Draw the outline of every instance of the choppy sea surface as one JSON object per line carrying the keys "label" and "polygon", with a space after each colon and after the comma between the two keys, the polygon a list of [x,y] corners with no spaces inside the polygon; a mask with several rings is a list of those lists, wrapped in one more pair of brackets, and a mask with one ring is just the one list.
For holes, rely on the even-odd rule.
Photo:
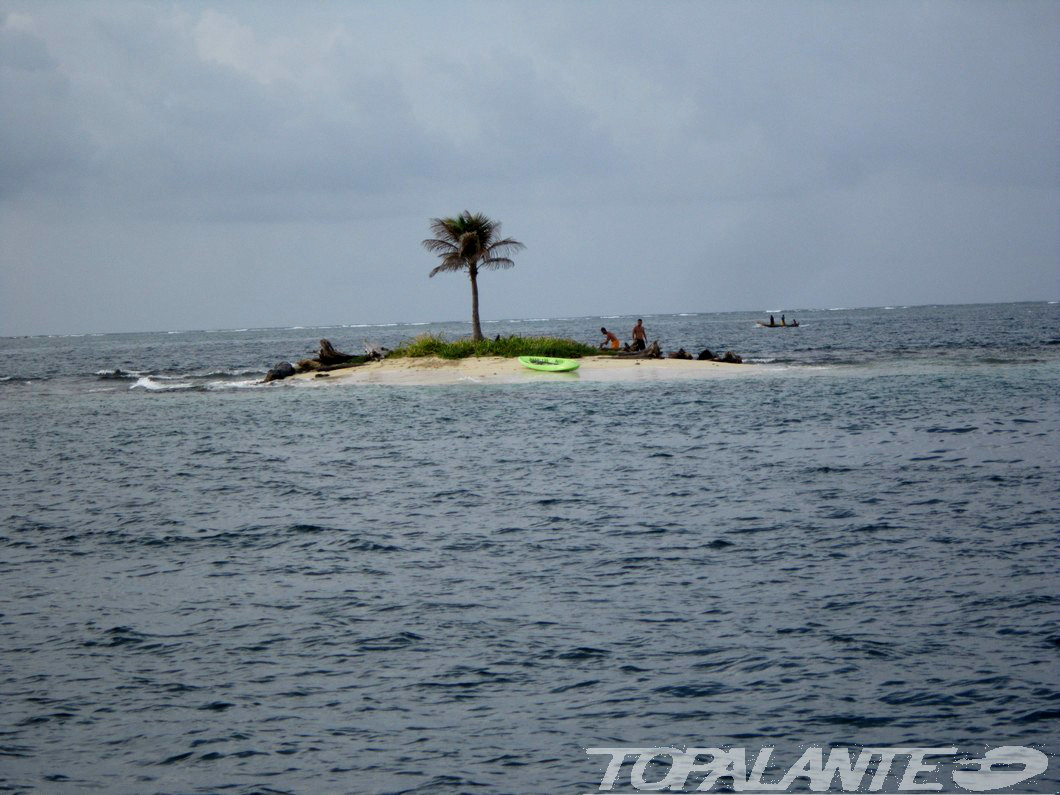
{"label": "choppy sea surface", "polygon": [[[667,349],[734,351],[755,364],[744,378],[651,384],[543,383],[425,387],[256,384],[270,365],[311,355],[322,337],[353,353],[367,340],[388,346],[424,330],[465,335],[466,323],[0,338],[0,791],[60,793],[515,793],[596,791],[606,762],[584,750],[602,746],[772,746],[791,761],[807,746],[1031,746],[1053,755],[1050,771],[1020,791],[1057,792],[1060,711],[1060,306],[1044,303],[792,311],[800,329],[759,329],[760,313],[645,316],[649,336]],[[492,322],[486,333],[563,334],[595,343],[604,324],[627,338],[635,317]]]}

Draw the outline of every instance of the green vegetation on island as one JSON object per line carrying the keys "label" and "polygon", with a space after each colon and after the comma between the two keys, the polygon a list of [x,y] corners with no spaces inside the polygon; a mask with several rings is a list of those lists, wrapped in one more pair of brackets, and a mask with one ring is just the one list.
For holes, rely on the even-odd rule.
{"label": "green vegetation on island", "polygon": [[441,335],[425,334],[403,343],[389,353],[387,358],[408,358],[433,356],[445,359],[458,359],[472,357],[502,357],[535,356],[561,358],[576,358],[600,355],[604,353],[597,348],[568,339],[552,337],[509,336],[492,339],[462,339],[448,342]]}

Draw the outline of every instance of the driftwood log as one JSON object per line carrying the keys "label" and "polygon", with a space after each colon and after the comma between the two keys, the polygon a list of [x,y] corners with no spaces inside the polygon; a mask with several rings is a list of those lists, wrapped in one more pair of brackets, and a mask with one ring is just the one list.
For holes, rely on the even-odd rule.
{"label": "driftwood log", "polygon": [[337,350],[329,340],[321,338],[318,356],[314,359],[305,359],[298,362],[296,368],[298,372],[306,372],[310,371],[323,372],[362,364],[369,358],[365,356],[356,356]]}
{"label": "driftwood log", "polygon": [[349,354],[337,351],[329,340],[321,338],[319,352],[317,359],[322,366],[344,363],[354,357]]}
{"label": "driftwood log", "polygon": [[385,349],[373,350],[369,355],[357,356],[338,351],[328,339],[321,339],[317,357],[300,360],[294,366],[288,362],[281,362],[268,371],[263,381],[265,383],[286,378],[297,373],[312,372],[322,373],[334,370],[360,365],[368,361],[381,359],[385,354]]}
{"label": "driftwood log", "polygon": [[379,343],[366,341],[363,346],[365,355],[368,359],[377,361],[383,359],[390,351],[389,349],[380,345]]}

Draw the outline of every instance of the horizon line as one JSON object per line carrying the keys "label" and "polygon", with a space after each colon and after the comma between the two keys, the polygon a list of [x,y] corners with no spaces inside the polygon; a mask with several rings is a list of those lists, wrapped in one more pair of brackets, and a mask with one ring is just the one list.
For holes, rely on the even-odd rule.
{"label": "horizon line", "polygon": [[[545,322],[564,319],[609,319],[662,316],[742,314],[756,314],[812,312],[857,311],[875,309],[912,309],[936,306],[981,306],[1043,303],[1048,304],[1059,304],[1060,300],[1048,299],[1026,299],[1022,300],[989,302],[981,301],[948,303],[944,302],[928,302],[920,304],[898,302],[889,304],[840,307],[813,307],[769,309],[702,310],[692,311],[640,312],[605,315],[594,313],[583,315],[548,317],[519,317],[483,319],[482,323],[525,322]],[[413,320],[390,322],[364,323],[332,323],[297,325],[236,327],[222,328],[144,329],[125,331],[91,331],[62,333],[48,332],[20,334],[0,334],[0,339],[73,338],[93,336],[157,334],[224,333],[326,329],[379,328],[402,326],[420,326],[453,323],[471,323],[467,318],[423,321]]]}

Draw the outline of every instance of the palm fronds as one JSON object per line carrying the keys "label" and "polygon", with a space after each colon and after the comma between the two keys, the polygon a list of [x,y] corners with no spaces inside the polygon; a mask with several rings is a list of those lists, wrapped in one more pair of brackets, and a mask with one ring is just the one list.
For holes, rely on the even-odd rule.
{"label": "palm fronds", "polygon": [[514,263],[510,255],[526,246],[513,238],[500,238],[501,223],[481,214],[465,210],[461,215],[449,218],[434,218],[430,220],[430,230],[436,236],[422,241],[423,248],[441,258],[441,263],[429,272],[431,278],[438,273],[464,270],[469,274],[472,290],[472,323],[474,340],[482,340],[482,334],[479,320],[477,278],[479,269],[501,269],[513,267]]}

